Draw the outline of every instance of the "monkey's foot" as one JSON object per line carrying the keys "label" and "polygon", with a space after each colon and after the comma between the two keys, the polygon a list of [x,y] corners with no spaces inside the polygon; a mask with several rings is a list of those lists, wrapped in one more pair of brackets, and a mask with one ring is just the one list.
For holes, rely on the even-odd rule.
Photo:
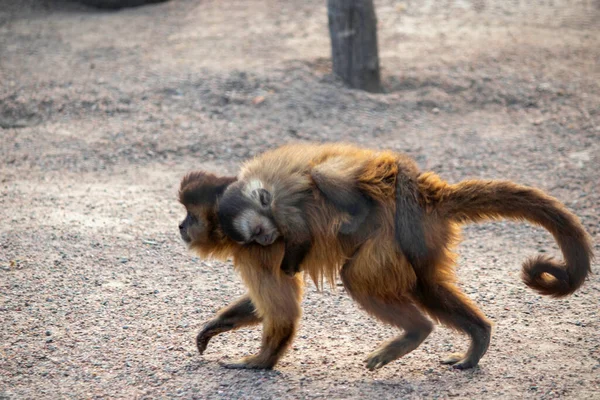
{"label": "monkey's foot", "polygon": [[442,360],[441,363],[445,365],[452,365],[457,363],[466,357],[465,356],[465,355],[461,353],[452,353]]}
{"label": "monkey's foot", "polygon": [[366,363],[366,367],[371,371],[381,368],[392,361],[398,358],[390,351],[389,352],[386,348],[382,348],[375,351],[369,355],[365,361]]}
{"label": "monkey's foot", "polygon": [[273,365],[269,362],[268,364],[263,361],[259,360],[258,356],[248,356],[234,362],[225,362],[221,361],[219,362],[222,367],[229,369],[272,369]]}
{"label": "monkey's foot", "polygon": [[441,361],[442,364],[447,365],[452,365],[453,368],[462,370],[471,368],[475,367],[478,363],[474,363],[467,357],[461,353],[453,353],[446,358]]}

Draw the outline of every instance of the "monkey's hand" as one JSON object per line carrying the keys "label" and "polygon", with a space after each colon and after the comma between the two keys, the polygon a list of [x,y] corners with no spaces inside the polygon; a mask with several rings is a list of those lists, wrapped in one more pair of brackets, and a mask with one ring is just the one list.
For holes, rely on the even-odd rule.
{"label": "monkey's hand", "polygon": [[222,319],[217,318],[206,323],[196,338],[196,342],[199,353],[202,355],[206,349],[209,342],[212,337],[220,333],[228,331],[232,329],[232,327],[223,323]]}
{"label": "monkey's hand", "polygon": [[344,235],[348,235],[358,231],[358,230],[365,219],[367,215],[363,216],[351,216],[350,220],[342,223],[339,229],[339,232]]}
{"label": "monkey's hand", "polygon": [[219,362],[222,367],[229,369],[272,369],[274,364],[272,361],[268,361],[258,355],[248,356],[233,362]]}
{"label": "monkey's hand", "polygon": [[204,328],[197,336],[196,341],[197,347],[200,354],[202,355],[206,349],[210,340],[214,335],[210,333],[208,329]]}
{"label": "monkey's hand", "polygon": [[216,317],[206,322],[199,334],[197,335],[196,342],[199,353],[202,354],[206,350],[208,343],[213,336],[239,328],[243,326],[247,326],[256,324],[260,322],[261,318],[256,315],[254,306],[249,296],[245,295],[240,298],[225,308],[220,311]]}
{"label": "monkey's hand", "polygon": [[301,270],[301,265],[304,259],[309,252],[312,244],[310,240],[308,240],[298,243],[286,243],[284,257],[281,264],[281,270],[288,276],[292,277]]}

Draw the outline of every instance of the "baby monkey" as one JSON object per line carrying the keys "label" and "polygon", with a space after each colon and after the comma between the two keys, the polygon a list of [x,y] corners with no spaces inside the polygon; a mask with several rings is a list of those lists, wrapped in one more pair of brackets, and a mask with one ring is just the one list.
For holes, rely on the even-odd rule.
{"label": "baby monkey", "polygon": [[373,371],[417,348],[434,328],[424,312],[434,320],[469,335],[471,342],[467,353],[452,355],[443,361],[460,369],[475,367],[488,349],[492,326],[478,308],[457,288],[454,267],[456,255],[451,251],[458,243],[460,224],[503,218],[528,221],[546,228],[555,238],[564,256],[564,262],[558,262],[542,255],[524,262],[522,276],[527,285],[542,294],[558,297],[569,295],[582,285],[589,272],[592,253],[590,240],[578,219],[557,200],[536,189],[504,181],[475,180],[449,184],[432,173],[421,173],[411,158],[391,152],[370,150],[342,144],[311,145],[304,144],[286,146],[266,153],[246,163],[237,178],[222,178],[200,173],[188,175],[181,184],[180,199],[189,212],[180,229],[183,238],[202,255],[221,257],[234,256],[234,263],[249,291],[247,296],[227,308],[207,324],[197,338],[201,354],[212,335],[247,325],[263,322],[263,341],[259,354],[228,365],[237,368],[272,368],[292,341],[300,314],[300,301],[303,283],[301,270],[320,286],[325,279],[333,284],[338,276],[349,294],[362,308],[382,321],[402,329],[404,333],[383,345],[367,357],[367,367]]}
{"label": "baby monkey", "polygon": [[286,246],[281,268],[288,276],[298,272],[313,243],[312,226],[307,216],[310,209],[318,206],[314,199],[321,197],[331,205],[329,219],[321,222],[325,228],[343,235],[356,233],[369,214],[373,202],[358,189],[355,180],[356,171],[352,171],[355,165],[343,165],[343,160],[336,158],[319,165],[311,167],[310,171],[291,170],[287,179],[281,179],[286,173],[284,165],[278,165],[278,176],[268,180],[250,178],[235,182],[228,186],[219,204],[218,213],[220,223],[224,233],[230,238],[241,244],[257,243],[266,247],[281,237]]}

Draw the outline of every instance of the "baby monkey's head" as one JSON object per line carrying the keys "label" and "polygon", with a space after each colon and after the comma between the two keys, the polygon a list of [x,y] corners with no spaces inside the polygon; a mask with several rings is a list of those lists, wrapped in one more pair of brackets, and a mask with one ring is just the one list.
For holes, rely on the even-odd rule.
{"label": "baby monkey's head", "polygon": [[264,246],[274,243],[280,235],[279,230],[275,224],[272,211],[273,197],[270,191],[266,189],[260,180],[252,180],[248,182],[239,181],[229,185],[218,202],[218,216],[223,232],[233,240],[241,244],[246,244],[254,242]]}

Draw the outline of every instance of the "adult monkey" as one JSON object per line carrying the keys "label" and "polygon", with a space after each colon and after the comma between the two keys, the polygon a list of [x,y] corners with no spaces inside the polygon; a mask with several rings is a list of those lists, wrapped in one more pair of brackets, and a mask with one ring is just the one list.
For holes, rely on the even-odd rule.
{"label": "adult monkey", "polygon": [[[255,244],[240,244],[225,235],[217,217],[217,202],[227,187],[236,181],[236,177],[218,177],[210,173],[199,171],[188,174],[182,179],[179,194],[180,202],[186,207],[187,215],[179,226],[181,236],[191,249],[197,252],[200,256],[225,259],[232,256],[234,260],[234,265],[250,292],[219,312],[217,316],[206,323],[197,337],[197,345],[199,352],[203,354],[211,338],[220,333],[246,326],[263,323],[263,338],[260,352],[254,356],[247,357],[237,362],[223,364],[229,368],[272,368],[292,341],[301,312],[299,304],[302,293],[303,280],[301,275],[285,273],[281,266],[287,247],[277,231],[278,240],[266,247]],[[348,208],[349,215],[344,216],[334,204],[325,201],[321,206],[321,215],[329,221],[332,227],[339,226],[340,231],[352,231],[365,216],[361,214],[353,214],[353,207]],[[322,253],[322,259],[331,266],[338,265],[343,254],[336,246]],[[335,278],[335,268],[328,268],[332,276],[326,275],[331,283]],[[335,242],[335,230],[327,228]],[[324,269],[320,274],[321,278],[327,274]],[[313,276],[316,282],[318,273]]]}
{"label": "adult monkey", "polygon": [[[247,245],[236,244],[234,259],[249,290],[251,300],[238,303],[211,322],[205,337],[236,327],[257,315],[263,318],[265,329],[262,352],[231,366],[249,368],[271,368],[291,339],[299,312],[294,311],[291,318],[285,316],[287,307],[297,311],[301,281],[285,275],[279,268],[284,248],[281,237],[294,244],[294,234],[309,232],[310,246],[300,267],[318,283],[325,278],[332,282],[338,274],[350,295],[367,311],[383,321],[404,329],[404,334],[383,345],[367,358],[367,368],[376,369],[414,350],[432,331],[431,322],[421,313],[421,309],[438,321],[469,335],[472,342],[466,355],[454,355],[444,361],[459,369],[475,367],[489,346],[491,327],[483,315],[455,285],[454,255],[450,250],[458,241],[459,224],[503,217],[529,221],[544,227],[554,235],[566,259],[563,264],[541,256],[528,260],[523,267],[523,279],[528,286],[541,293],[557,297],[568,295],[581,286],[590,270],[591,248],[590,240],[577,218],[555,199],[538,190],[503,181],[467,181],[451,186],[432,173],[421,174],[411,159],[389,152],[377,152],[346,145],[289,145],[264,154],[246,164],[236,182],[231,181],[215,197],[212,210],[216,212],[217,197],[222,196],[219,201],[218,232],[242,238]],[[277,230],[273,244],[260,249],[247,234],[253,231],[256,220]],[[364,196],[364,202],[359,201],[358,211],[345,208],[344,200],[356,195]],[[293,224],[299,220],[304,223],[299,229]],[[348,212],[346,218],[340,216],[340,210]]]}

